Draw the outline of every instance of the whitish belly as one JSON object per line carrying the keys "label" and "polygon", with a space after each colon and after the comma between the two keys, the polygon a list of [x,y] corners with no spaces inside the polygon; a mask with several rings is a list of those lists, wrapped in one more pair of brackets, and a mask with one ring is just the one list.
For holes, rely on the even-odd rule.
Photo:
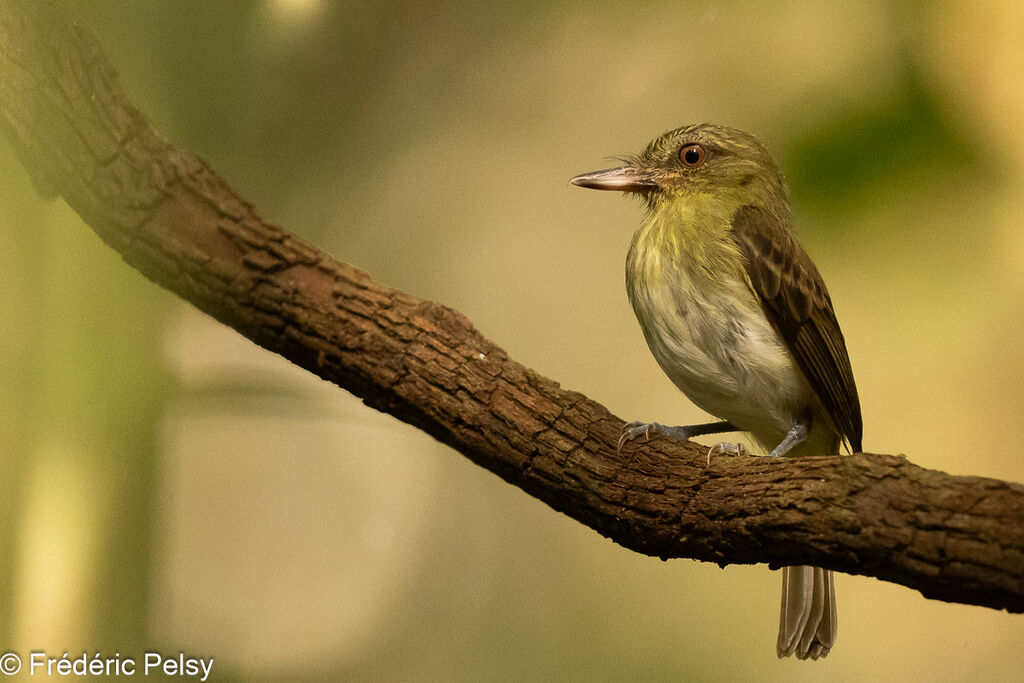
{"label": "whitish belly", "polygon": [[805,415],[813,399],[808,385],[746,284],[740,280],[734,284],[704,282],[701,287],[663,284],[631,288],[630,298],[650,349],[664,371],[692,402],[710,414],[728,420],[763,443],[777,443],[793,424]]}

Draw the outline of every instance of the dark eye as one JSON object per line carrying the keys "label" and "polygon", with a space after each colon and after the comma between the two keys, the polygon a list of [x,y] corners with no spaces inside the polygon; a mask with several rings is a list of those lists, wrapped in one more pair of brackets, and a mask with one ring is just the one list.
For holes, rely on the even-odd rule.
{"label": "dark eye", "polygon": [[685,166],[692,168],[699,167],[705,162],[707,154],[705,148],[701,145],[696,143],[692,143],[683,146],[679,152],[680,159]]}

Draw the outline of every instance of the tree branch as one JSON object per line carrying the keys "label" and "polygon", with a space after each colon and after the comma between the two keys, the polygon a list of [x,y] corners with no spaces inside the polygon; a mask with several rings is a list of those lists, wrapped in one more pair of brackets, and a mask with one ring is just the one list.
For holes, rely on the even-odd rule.
{"label": "tree branch", "polygon": [[259,344],[361,397],[367,404],[422,429],[514,485],[628,548],[657,557],[686,557],[719,563],[810,564],[900,583],[935,598],[1024,612],[1024,486],[991,479],[955,476],[914,466],[903,457],[886,455],[785,459],[723,457],[706,466],[703,447],[656,439],[617,451],[614,445],[624,423],[600,405],[520,365],[452,309],[386,287],[264,219],[201,159],[166,142],[125,98],[114,71],[94,38],[49,0],[0,0],[0,124],[39,189],[60,196],[134,268]]}

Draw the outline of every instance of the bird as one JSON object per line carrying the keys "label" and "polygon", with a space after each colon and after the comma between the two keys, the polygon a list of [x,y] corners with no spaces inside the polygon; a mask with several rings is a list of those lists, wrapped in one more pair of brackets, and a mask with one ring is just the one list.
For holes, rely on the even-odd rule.
{"label": "bird", "polygon": [[[845,342],[824,279],[794,234],[787,182],[768,150],[751,133],[705,122],[676,128],[651,141],[641,153],[620,158],[622,166],[575,176],[569,181],[579,187],[623,192],[641,198],[646,214],[633,236],[626,257],[626,292],[649,348],[662,370],[691,402],[720,421],[705,424],[673,426],[637,421],[626,424],[618,445],[655,433],[683,441],[699,435],[745,432],[773,457],[839,455],[842,444],[851,452],[861,452],[863,430],[860,403]],[[784,567],[777,656],[814,660],[828,655],[838,630],[833,571],[812,566]],[[708,453],[746,454],[745,446],[721,441]]]}

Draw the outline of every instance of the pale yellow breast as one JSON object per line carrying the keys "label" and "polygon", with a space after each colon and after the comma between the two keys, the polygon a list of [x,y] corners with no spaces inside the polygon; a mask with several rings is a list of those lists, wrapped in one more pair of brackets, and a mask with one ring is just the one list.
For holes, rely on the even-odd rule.
{"label": "pale yellow breast", "polygon": [[684,207],[651,215],[634,236],[627,258],[626,276],[628,295],[650,349],[663,370],[688,398],[711,415],[729,420],[764,443],[780,440],[800,413],[814,400],[806,383],[778,335],[765,316],[745,274],[740,255],[729,234],[729,226],[712,216]]}

